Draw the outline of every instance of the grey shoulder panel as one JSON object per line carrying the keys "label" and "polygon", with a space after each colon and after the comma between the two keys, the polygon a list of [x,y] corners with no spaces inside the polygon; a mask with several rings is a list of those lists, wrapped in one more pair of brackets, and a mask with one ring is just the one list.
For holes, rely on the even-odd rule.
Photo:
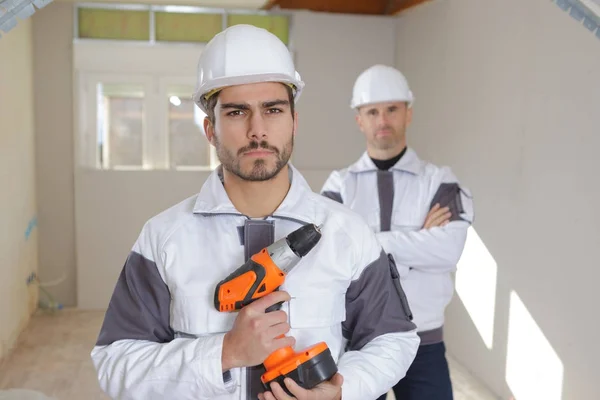
{"label": "grey shoulder panel", "polygon": [[111,298],[97,342],[99,346],[108,345],[118,340],[129,339],[144,340],[161,343],[169,342],[174,339],[174,333],[170,325],[170,304],[171,298],[169,290],[159,273],[156,264],[136,252],[131,252],[122,270]]}
{"label": "grey shoulder panel", "polygon": [[348,350],[359,350],[367,343],[376,337],[385,334],[397,332],[407,332],[417,328],[411,321],[412,316],[402,288],[399,279],[394,280],[392,274],[395,268],[392,260],[382,251],[379,258],[366,267],[359,278],[351,283],[346,294],[346,319],[342,325],[344,338],[348,339]]}
{"label": "grey shoulder panel", "polygon": [[430,204],[430,210],[434,205],[439,203],[441,207],[449,207],[451,214],[450,221],[464,220],[459,214],[464,213],[464,210],[461,198],[461,189],[458,183],[441,183]]}
{"label": "grey shoulder panel", "polygon": [[343,203],[343,201],[340,193],[339,192],[329,191],[325,191],[321,193],[323,194],[322,195],[340,203]]}

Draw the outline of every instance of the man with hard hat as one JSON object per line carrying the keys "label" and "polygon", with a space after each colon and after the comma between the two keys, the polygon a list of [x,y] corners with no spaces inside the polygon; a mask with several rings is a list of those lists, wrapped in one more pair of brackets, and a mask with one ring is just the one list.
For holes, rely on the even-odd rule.
{"label": "man with hard hat", "polygon": [[[142,399],[241,399],[286,400],[292,398],[318,400],[340,399],[349,400],[377,399],[403,377],[417,352],[419,341],[402,288],[392,278],[393,266],[370,228],[358,214],[312,191],[300,172],[288,163],[299,119],[294,107],[304,86],[286,46],[268,31],[248,25],[234,25],[215,36],[204,49],[198,64],[198,83],[193,99],[207,115],[203,125],[209,142],[215,146],[221,165],[207,179],[199,193],[147,220],[125,263],[112,296],[92,357],[102,389],[113,398]],[[214,305],[215,286],[261,249],[306,224],[322,225],[322,238],[289,274],[280,290],[265,296],[235,313],[218,312]],[[322,341],[328,345],[339,373],[309,391],[288,379],[283,382],[292,397],[275,383],[266,392],[262,385],[263,361],[275,350],[287,346],[303,349]],[[270,306],[282,303],[279,311],[265,312]]]}
{"label": "man with hard hat", "polygon": [[443,337],[444,311],[453,294],[453,282],[451,274],[455,269],[464,247],[467,231],[473,220],[473,203],[469,191],[461,185],[448,167],[441,168],[419,159],[415,151],[407,146],[406,131],[412,119],[413,95],[403,74],[395,68],[383,65],[374,65],[360,74],[354,85],[351,107],[356,110],[356,122],[366,138],[367,149],[358,161],[346,168],[332,172],[320,192],[326,196],[346,205],[363,217],[376,234],[385,251],[393,257],[413,315],[421,341],[417,355],[406,376],[394,388],[396,399],[439,400],[453,399]]}

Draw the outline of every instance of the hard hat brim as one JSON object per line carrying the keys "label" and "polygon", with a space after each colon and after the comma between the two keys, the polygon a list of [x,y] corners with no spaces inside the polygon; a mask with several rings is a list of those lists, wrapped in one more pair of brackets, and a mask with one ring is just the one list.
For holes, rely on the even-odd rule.
{"label": "hard hat brim", "polygon": [[357,110],[359,108],[365,106],[373,105],[382,103],[395,102],[404,102],[408,103],[408,108],[412,108],[412,107],[414,103],[414,98],[406,99],[408,98],[390,98],[388,99],[383,99],[361,102],[353,102],[350,104],[350,108]]}
{"label": "hard hat brim", "polygon": [[201,86],[193,95],[193,100],[204,113],[207,113],[205,95],[212,92],[212,95],[228,87],[242,85],[260,83],[275,82],[290,85],[294,93],[294,101],[297,101],[304,87],[304,83],[300,78],[299,74],[296,73],[296,79],[290,79],[289,75],[281,73],[269,73],[267,74],[253,74],[231,77],[225,77],[212,79],[209,84]]}

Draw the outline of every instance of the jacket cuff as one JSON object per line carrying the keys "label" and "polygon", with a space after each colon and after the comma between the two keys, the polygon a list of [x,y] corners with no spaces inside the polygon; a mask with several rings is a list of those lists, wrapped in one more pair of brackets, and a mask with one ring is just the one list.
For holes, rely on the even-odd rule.
{"label": "jacket cuff", "polygon": [[199,364],[198,375],[199,384],[209,399],[210,398],[234,392],[237,385],[235,375],[229,371],[222,372],[222,352],[224,333],[212,336],[197,338],[201,343],[197,350],[197,359],[200,360]]}

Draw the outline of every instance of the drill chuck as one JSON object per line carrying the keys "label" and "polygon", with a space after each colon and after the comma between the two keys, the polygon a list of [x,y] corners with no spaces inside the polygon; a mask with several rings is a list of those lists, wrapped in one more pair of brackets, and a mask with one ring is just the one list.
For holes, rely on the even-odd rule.
{"label": "drill chuck", "polygon": [[303,257],[308,254],[321,238],[321,229],[313,224],[307,224],[288,235],[286,239],[288,244],[294,253],[299,257]]}
{"label": "drill chuck", "polygon": [[313,224],[307,224],[293,232],[283,239],[279,240],[271,245],[267,247],[267,251],[275,264],[286,274],[293,269],[300,260],[303,257],[311,251],[321,238],[321,233],[320,228]]}

